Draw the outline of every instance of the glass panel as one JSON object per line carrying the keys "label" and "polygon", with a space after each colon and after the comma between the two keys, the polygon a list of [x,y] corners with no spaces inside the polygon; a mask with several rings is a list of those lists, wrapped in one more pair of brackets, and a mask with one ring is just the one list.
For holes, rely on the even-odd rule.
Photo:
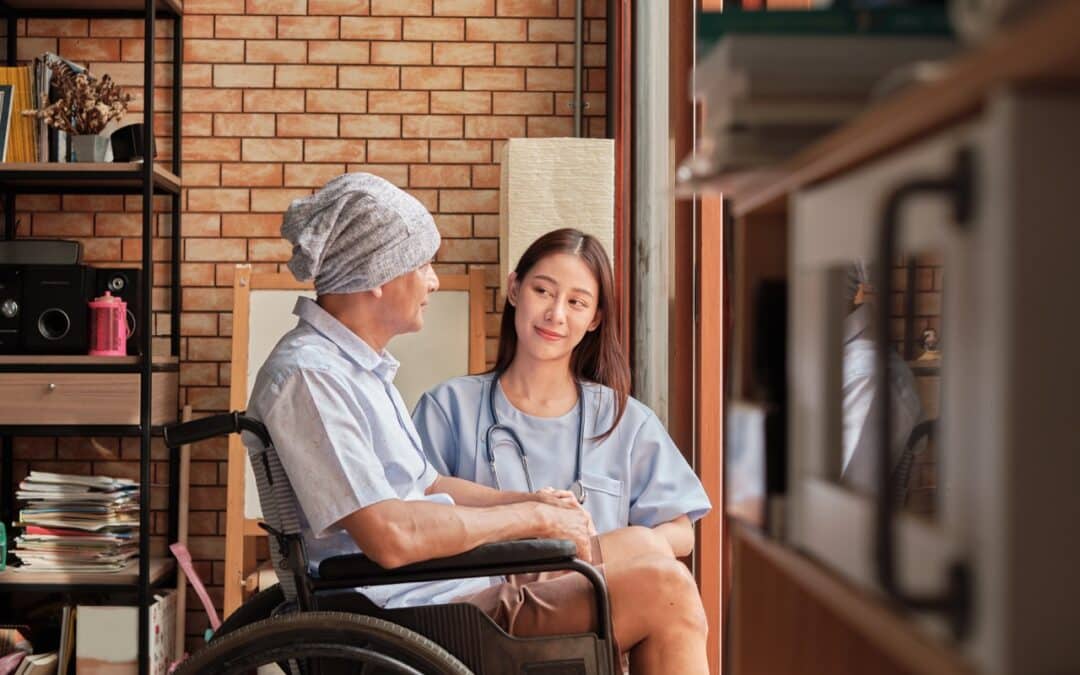
{"label": "glass panel", "polygon": [[[892,415],[891,480],[897,505],[911,512],[931,517],[937,509],[937,463],[935,447],[940,396],[941,330],[944,266],[941,255],[925,254],[892,261],[889,334],[891,348],[889,381]],[[857,261],[837,272],[843,305],[843,325],[840,331],[842,373],[840,378],[842,449],[834,464],[833,478],[849,488],[868,495],[878,494],[877,463],[881,408],[881,396],[876,378],[875,340],[878,302],[883,301],[874,285],[875,269],[861,261]]]}

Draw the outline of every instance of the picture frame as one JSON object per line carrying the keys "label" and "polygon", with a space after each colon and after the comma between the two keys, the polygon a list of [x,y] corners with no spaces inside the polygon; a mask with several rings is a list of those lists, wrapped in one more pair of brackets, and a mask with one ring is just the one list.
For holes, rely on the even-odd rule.
{"label": "picture frame", "polygon": [[14,85],[8,84],[0,85],[0,162],[7,162],[6,158],[11,121],[13,103]]}

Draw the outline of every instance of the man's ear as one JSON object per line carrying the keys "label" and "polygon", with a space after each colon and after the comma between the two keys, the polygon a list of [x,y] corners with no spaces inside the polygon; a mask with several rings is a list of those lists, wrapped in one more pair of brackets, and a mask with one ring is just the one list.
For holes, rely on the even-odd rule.
{"label": "man's ear", "polygon": [[519,290],[519,283],[515,272],[510,272],[507,278],[507,299],[511,306],[516,306]]}

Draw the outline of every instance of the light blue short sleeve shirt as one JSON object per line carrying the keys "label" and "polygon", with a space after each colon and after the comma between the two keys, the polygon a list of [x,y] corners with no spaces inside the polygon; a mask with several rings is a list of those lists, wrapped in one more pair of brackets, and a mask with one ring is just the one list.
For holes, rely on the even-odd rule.
{"label": "light blue short sleeve shirt", "polygon": [[[709,512],[710,502],[701,483],[653,412],[631,396],[624,414],[613,432],[601,441],[595,438],[610,429],[615,414],[615,396],[611,388],[587,382],[583,387],[585,421],[581,479],[587,495],[584,504],[600,533],[632,525],[652,527],[686,514],[693,522]],[[578,417],[576,410],[555,418],[534,418],[514,409],[490,374],[453,378],[423,395],[412,413],[429,461],[439,472],[495,487],[485,433],[492,422],[488,407],[488,391],[495,386],[495,409],[501,423],[512,427],[521,440],[534,487],[569,488],[575,473]],[[518,451],[505,434],[496,431],[491,440],[501,489],[524,491],[528,489]]]}
{"label": "light blue short sleeve shirt", "polygon": [[[294,312],[300,318],[297,326],[280,340],[258,373],[247,412],[267,426],[300,508],[304,539],[313,566],[326,557],[360,552],[350,535],[336,523],[351,513],[388,499],[412,500],[427,499],[425,492],[439,474],[423,454],[421,441],[393,380],[399,364],[388,352],[378,353],[310,298],[299,298]],[[490,586],[489,578],[392,585],[362,589],[375,603],[389,607],[410,606],[445,601]]]}

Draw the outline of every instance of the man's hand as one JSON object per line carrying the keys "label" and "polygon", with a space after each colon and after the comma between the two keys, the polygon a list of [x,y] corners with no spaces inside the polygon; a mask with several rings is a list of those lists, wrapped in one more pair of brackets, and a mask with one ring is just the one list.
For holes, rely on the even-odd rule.
{"label": "man's hand", "polygon": [[573,506],[568,506],[563,504],[553,505],[541,502],[537,505],[541,515],[547,525],[547,537],[557,539],[566,539],[574,542],[577,549],[577,556],[587,562],[592,562],[592,540],[596,535],[596,530],[589,513],[573,499]]}
{"label": "man's hand", "polygon": [[566,508],[576,508],[580,506],[576,498],[573,493],[567,490],[561,490],[550,487],[545,487],[532,493],[532,498],[536,501],[554,506],[560,506]]}

